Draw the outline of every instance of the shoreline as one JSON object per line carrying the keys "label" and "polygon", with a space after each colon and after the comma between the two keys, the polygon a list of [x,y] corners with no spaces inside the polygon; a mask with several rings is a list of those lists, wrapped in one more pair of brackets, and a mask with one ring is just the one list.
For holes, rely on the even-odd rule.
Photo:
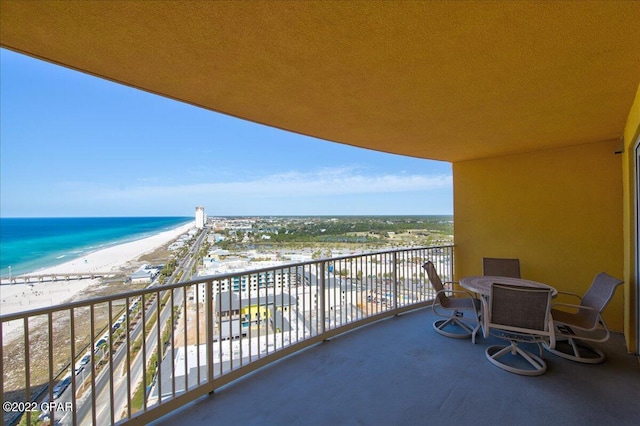
{"label": "shoreline", "polygon": [[[68,246],[64,244],[62,247],[58,247],[57,253],[46,253],[42,256],[38,256],[35,252],[30,259],[12,259],[16,262],[10,265],[8,259],[3,259],[3,266],[0,272],[0,278],[3,283],[7,282],[10,276],[14,278],[26,276],[46,275],[52,272],[50,271],[63,265],[71,264],[78,259],[83,259],[90,255],[97,252],[150,238],[165,232],[172,232],[176,229],[194,223],[194,220],[185,220],[168,226],[168,227],[152,230],[134,232],[133,235],[125,235],[100,241],[86,241],[79,246]],[[18,220],[23,218],[2,218],[7,220],[14,219]],[[95,219],[91,217],[77,219]],[[28,220],[32,218],[24,218]],[[52,251],[48,249],[44,251]],[[76,272],[72,270],[68,272]],[[14,248],[11,250],[18,250]]]}
{"label": "shoreline", "polygon": [[[134,261],[140,257],[155,250],[193,228],[192,222],[137,240],[127,242],[98,250],[58,265],[41,269],[32,273],[20,275],[40,275],[69,273],[118,272],[130,262]],[[80,280],[40,282],[7,284],[0,285],[0,309],[1,315],[7,315],[39,308],[59,305],[72,298],[85,289],[100,282],[100,279],[82,279]],[[2,329],[2,337],[6,337],[13,331],[20,327],[22,323],[14,325],[15,321],[5,323]]]}

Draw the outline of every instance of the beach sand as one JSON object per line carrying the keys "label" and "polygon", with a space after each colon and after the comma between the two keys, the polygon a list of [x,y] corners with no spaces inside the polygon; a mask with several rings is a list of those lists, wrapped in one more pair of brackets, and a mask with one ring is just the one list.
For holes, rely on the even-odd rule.
{"label": "beach sand", "polygon": [[[103,272],[117,272],[128,263],[136,260],[141,256],[154,250],[164,245],[193,228],[194,224],[190,223],[173,229],[142,239],[99,250],[81,257],[50,268],[40,270],[28,275],[42,275],[54,273],[80,273]],[[99,278],[67,281],[20,283],[0,285],[0,316],[18,312],[62,304],[90,286],[100,282]],[[3,338],[23,324],[17,320],[3,324],[2,334]]]}

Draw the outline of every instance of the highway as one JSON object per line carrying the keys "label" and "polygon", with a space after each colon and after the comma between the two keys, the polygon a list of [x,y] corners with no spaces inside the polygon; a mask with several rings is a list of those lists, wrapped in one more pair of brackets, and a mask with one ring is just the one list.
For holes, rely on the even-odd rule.
{"label": "highway", "polygon": [[[112,419],[117,422],[127,410],[127,394],[128,394],[126,374],[122,374],[126,367],[127,357],[126,344],[121,344],[113,356],[112,368],[103,368],[95,379],[95,423],[93,414],[94,410],[91,388],[87,389],[77,401],[76,414],[78,424],[85,425],[94,424],[99,425],[112,423]],[[176,277],[182,277],[186,280],[190,279],[190,273],[197,259],[197,255],[203,242],[207,235],[206,227],[198,237],[167,281],[167,285],[176,282]],[[142,382],[143,372],[146,368],[143,364],[142,348],[130,364],[130,390],[131,396]],[[154,326],[146,336],[146,358],[147,362],[156,350],[158,342],[158,320],[154,320]],[[68,411],[57,411],[54,418],[64,425],[73,425],[73,414]],[[129,333],[129,342],[132,343],[142,335],[144,321],[140,320]],[[91,362],[76,377],[76,386],[80,387],[83,379],[87,380],[90,387],[90,380]],[[161,310],[159,323],[162,328],[171,316],[172,305],[168,303]],[[146,322],[153,316],[160,301],[156,300],[144,309]],[[173,304],[182,310],[184,293],[179,290],[174,292]],[[71,385],[55,402],[71,402]],[[160,291],[159,296],[161,301],[166,292]],[[115,409],[111,412],[112,396]]]}

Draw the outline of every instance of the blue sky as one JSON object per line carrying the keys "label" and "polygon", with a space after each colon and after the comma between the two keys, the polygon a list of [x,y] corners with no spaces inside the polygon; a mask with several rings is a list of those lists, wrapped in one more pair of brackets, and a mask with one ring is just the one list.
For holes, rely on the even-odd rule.
{"label": "blue sky", "polygon": [[290,133],[215,113],[103,80],[2,49],[0,57],[0,217],[144,216],[191,216],[196,205],[203,205],[208,215],[392,215],[453,214],[451,164],[371,151]]}

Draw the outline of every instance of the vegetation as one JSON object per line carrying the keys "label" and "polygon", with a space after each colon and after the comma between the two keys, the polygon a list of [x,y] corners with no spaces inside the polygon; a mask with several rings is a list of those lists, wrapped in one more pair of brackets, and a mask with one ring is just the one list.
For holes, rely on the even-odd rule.
{"label": "vegetation", "polygon": [[[251,223],[249,227],[242,229],[221,229],[216,231],[223,239],[216,244],[221,248],[228,250],[239,250],[252,247],[281,247],[302,248],[336,246],[383,246],[409,244],[417,245],[447,244],[451,242],[453,231],[453,216],[350,216],[348,217],[296,217],[256,218],[245,221]],[[237,218],[228,218],[229,221],[242,220]],[[324,253],[317,253],[317,257],[324,257]]]}

